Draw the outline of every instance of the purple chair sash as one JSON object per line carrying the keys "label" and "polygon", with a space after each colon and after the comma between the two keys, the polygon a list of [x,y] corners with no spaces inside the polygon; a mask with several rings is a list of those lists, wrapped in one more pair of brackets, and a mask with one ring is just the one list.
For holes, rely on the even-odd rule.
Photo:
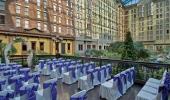
{"label": "purple chair sash", "polygon": [[130,71],[126,71],[128,72],[124,72],[126,73],[128,77],[128,80],[131,84],[132,82],[132,77]]}
{"label": "purple chair sash", "polygon": [[76,76],[76,72],[75,74],[76,68],[72,68],[71,71],[72,76],[75,80]]}
{"label": "purple chair sash", "polygon": [[51,62],[47,62],[47,64],[51,71],[52,69],[53,71],[53,66],[52,68],[53,63],[50,61]]}
{"label": "purple chair sash", "polygon": [[114,77],[113,80],[114,81],[118,80],[117,81],[117,86],[119,91],[122,96],[123,94],[123,85],[121,80],[120,77]]}
{"label": "purple chair sash", "polygon": [[136,75],[136,73],[134,69],[131,69],[130,71],[132,74],[133,81],[135,81]]}
{"label": "purple chair sash", "polygon": [[120,74],[120,77],[124,79],[124,84],[127,84],[126,74]]}
{"label": "purple chair sash", "polygon": [[98,81],[101,82],[101,71],[99,69],[97,74],[98,78]]}
{"label": "purple chair sash", "polygon": [[33,72],[35,73],[32,73],[29,75],[31,79],[32,77],[34,81],[34,83],[40,83],[39,77],[40,79],[40,73],[38,72]]}
{"label": "purple chair sash", "polygon": [[160,87],[159,88],[159,92],[163,93],[162,94],[162,100],[168,100],[168,98],[170,87],[170,79],[165,79],[164,81],[164,85]]}

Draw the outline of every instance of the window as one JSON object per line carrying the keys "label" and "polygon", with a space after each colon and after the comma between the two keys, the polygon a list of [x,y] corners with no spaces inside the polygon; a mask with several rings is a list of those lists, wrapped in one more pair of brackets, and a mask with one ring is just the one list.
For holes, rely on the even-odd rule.
{"label": "window", "polygon": [[67,50],[70,51],[70,43],[68,43],[67,46]]}
{"label": "window", "polygon": [[67,18],[66,23],[68,26],[69,24],[69,20]]}
{"label": "window", "polygon": [[61,17],[59,17],[59,23],[61,23]]}
{"label": "window", "polygon": [[91,49],[91,45],[87,45],[87,49]]}
{"label": "window", "polygon": [[21,5],[16,5],[16,13],[19,14],[20,14],[21,7],[19,6]]}
{"label": "window", "polygon": [[25,20],[25,24],[24,22],[25,28],[27,28],[28,30],[29,26],[29,20]]}
{"label": "window", "polygon": [[40,42],[40,51],[44,51],[44,42]]}
{"label": "window", "polygon": [[36,42],[31,42],[31,46],[32,50],[36,50]]}
{"label": "window", "polygon": [[57,27],[59,28],[59,33],[61,33],[61,27]]}
{"label": "window", "polygon": [[44,31],[47,31],[47,24],[44,24]]}
{"label": "window", "polygon": [[29,9],[30,8],[26,7],[25,8],[24,14],[27,16],[29,15]]}
{"label": "window", "polygon": [[41,23],[39,21],[37,24],[37,27],[40,31],[41,29]]}
{"label": "window", "polygon": [[83,45],[81,44],[78,45],[78,50],[81,51],[83,51]]}
{"label": "window", "polygon": [[29,3],[29,0],[25,0],[25,3]]}
{"label": "window", "polygon": [[59,13],[61,13],[61,7],[59,5]]}
{"label": "window", "polygon": [[41,13],[39,9],[37,11],[37,18],[41,18]]}
{"label": "window", "polygon": [[5,10],[5,4],[6,0],[0,0],[0,10]]}
{"label": "window", "polygon": [[94,48],[92,49],[96,49],[96,45],[91,46]]}
{"label": "window", "polygon": [[47,19],[47,13],[48,12],[44,11],[44,19]]}
{"label": "window", "polygon": [[21,25],[21,23],[20,18],[16,18],[16,27],[20,27]]}
{"label": "window", "polygon": [[5,24],[5,15],[0,15],[0,24]]}
{"label": "window", "polygon": [[56,11],[56,7],[57,8],[55,4],[53,6],[53,10]]}
{"label": "window", "polygon": [[102,46],[99,46],[99,50],[103,49],[102,48]]}
{"label": "window", "polygon": [[56,24],[55,26],[54,24],[53,32],[56,32],[57,30]]}
{"label": "window", "polygon": [[27,45],[24,43],[22,43],[22,51],[27,51]]}
{"label": "window", "polygon": [[41,4],[41,0],[37,0],[37,5],[39,8]]}
{"label": "window", "polygon": [[57,20],[57,18],[55,14],[54,16],[54,22],[58,21]]}

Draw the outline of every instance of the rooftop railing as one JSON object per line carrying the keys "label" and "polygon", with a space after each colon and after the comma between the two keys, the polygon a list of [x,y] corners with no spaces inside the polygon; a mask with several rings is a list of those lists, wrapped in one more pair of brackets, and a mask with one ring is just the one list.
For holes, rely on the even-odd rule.
{"label": "rooftop railing", "polygon": [[[58,56],[54,55],[37,55],[36,58],[36,63],[38,63],[38,60],[43,59],[56,58],[60,57],[64,58],[69,59],[81,60],[82,63],[89,62],[91,61],[96,63],[97,66],[101,67],[103,65],[108,64],[112,64],[113,70],[112,72],[113,74],[114,75],[126,69],[131,67],[135,67],[136,73],[136,79],[135,83],[142,84],[143,84],[150,78],[152,78],[161,79],[162,75],[165,70],[169,70],[170,68],[170,64],[157,63],[143,62],[139,61],[123,60],[117,60],[105,58],[86,57],[69,56],[63,55]],[[23,65],[26,63],[27,55],[15,55],[10,57],[12,62],[17,62]]]}

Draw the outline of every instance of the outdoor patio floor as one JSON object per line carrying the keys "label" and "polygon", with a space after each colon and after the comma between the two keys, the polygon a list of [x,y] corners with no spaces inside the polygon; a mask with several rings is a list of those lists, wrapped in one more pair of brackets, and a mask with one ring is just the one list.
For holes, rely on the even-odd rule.
{"label": "outdoor patio floor", "polygon": [[[62,83],[62,81],[60,78],[57,83],[57,100],[69,100],[71,95],[72,95],[78,91],[78,84],[77,82],[71,85],[69,85]],[[126,94],[125,94],[120,98],[118,99],[121,100],[135,100],[135,98],[137,94],[140,90],[143,87],[138,85],[134,84],[136,85],[134,85],[128,90]],[[104,100],[106,99],[101,99],[99,95],[99,92],[100,86],[96,86],[95,88],[87,92],[87,100]],[[46,80],[50,79],[49,78],[48,76],[41,76],[41,84]]]}

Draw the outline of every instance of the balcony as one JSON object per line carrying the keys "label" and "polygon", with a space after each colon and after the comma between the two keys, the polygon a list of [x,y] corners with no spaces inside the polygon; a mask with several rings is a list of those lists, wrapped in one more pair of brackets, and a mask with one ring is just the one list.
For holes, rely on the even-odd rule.
{"label": "balcony", "polygon": [[[71,56],[66,56],[62,55],[59,57],[70,59],[81,60],[82,63],[88,62],[92,61],[93,63],[94,61],[97,66],[101,66],[108,63],[112,64],[112,69],[113,67],[112,74],[113,76],[120,72],[121,72],[128,68],[133,66],[135,67],[136,75],[135,84],[127,90],[127,92],[117,100],[135,100],[135,98],[145,83],[149,78],[152,78],[161,79],[162,76],[164,71],[169,69],[170,64],[151,63],[145,62],[126,61],[121,60],[117,60],[100,58],[79,57]],[[57,91],[58,95],[57,100],[69,100],[70,96],[79,91],[78,86],[78,82],[75,83],[71,85],[64,84],[61,79],[59,79],[57,85]],[[95,88],[87,92],[87,100],[106,100],[101,98],[100,97],[100,85],[96,86],[95,87]],[[26,56],[13,56],[11,60],[19,63],[24,64],[24,63]],[[38,55],[37,58],[40,59],[54,58],[57,56],[53,55],[47,55],[41,56],[43,55]],[[46,80],[50,79],[49,78],[49,76],[42,76],[41,79],[41,84]]]}

